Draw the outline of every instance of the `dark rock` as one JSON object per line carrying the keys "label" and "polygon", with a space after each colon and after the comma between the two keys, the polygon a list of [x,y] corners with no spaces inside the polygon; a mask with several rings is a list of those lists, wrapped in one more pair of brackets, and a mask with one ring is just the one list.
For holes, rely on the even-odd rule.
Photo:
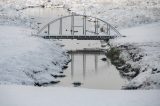
{"label": "dark rock", "polygon": [[42,72],[40,71],[34,71],[33,69],[33,73],[36,74]]}
{"label": "dark rock", "polygon": [[60,47],[64,47],[66,45],[60,45]]}
{"label": "dark rock", "polygon": [[45,8],[45,5],[41,5],[42,8]]}
{"label": "dark rock", "polygon": [[55,78],[62,78],[67,76],[65,75],[55,75],[51,74],[51,76],[53,76]]}
{"label": "dark rock", "polygon": [[40,87],[43,86],[39,83],[35,83],[34,86],[38,86]]}
{"label": "dark rock", "polygon": [[64,72],[62,71],[58,72],[62,74]]}
{"label": "dark rock", "polygon": [[122,45],[118,47],[128,49],[128,46],[124,45]]}
{"label": "dark rock", "polygon": [[104,61],[107,61],[107,58],[103,58],[100,60]]}
{"label": "dark rock", "polygon": [[62,67],[62,70],[67,69],[69,67],[66,65]]}
{"label": "dark rock", "polygon": [[82,83],[80,82],[76,82],[72,83],[74,85],[74,87],[78,87],[82,85]]}
{"label": "dark rock", "polygon": [[57,65],[57,62],[52,61],[52,64]]}
{"label": "dark rock", "polygon": [[68,8],[67,11],[71,11],[72,10]]}
{"label": "dark rock", "polygon": [[157,73],[160,73],[160,71],[157,71]]}
{"label": "dark rock", "polygon": [[144,85],[141,85],[137,86],[128,86],[122,87],[122,89],[127,90],[136,90],[142,87]]}
{"label": "dark rock", "polygon": [[56,84],[60,82],[61,81],[51,81],[50,84]]}
{"label": "dark rock", "polygon": [[42,83],[36,82],[35,81],[34,86],[39,86],[37,87],[46,86],[52,84],[56,84],[60,82],[61,81],[49,81],[51,82],[46,82]]}
{"label": "dark rock", "polygon": [[155,86],[157,83],[158,82],[154,82]]}
{"label": "dark rock", "polygon": [[157,71],[157,68],[152,68],[152,71]]}

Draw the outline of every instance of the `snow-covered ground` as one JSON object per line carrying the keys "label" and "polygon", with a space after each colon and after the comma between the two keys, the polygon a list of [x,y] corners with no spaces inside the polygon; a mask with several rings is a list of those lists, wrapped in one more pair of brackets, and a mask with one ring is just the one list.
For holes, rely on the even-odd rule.
{"label": "snow-covered ground", "polygon": [[[108,22],[114,26],[120,28],[126,28],[143,24],[155,22],[160,21],[160,0],[99,0],[50,0],[6,0],[4,1],[0,1],[0,23],[9,22],[11,25],[11,23],[18,24],[23,22],[23,24],[30,24],[31,19],[23,14],[22,13],[21,9],[31,6],[36,6],[43,5],[47,7],[53,7],[56,5],[64,5],[64,8],[68,8],[73,12],[75,12],[79,14],[84,14],[94,16],[102,19]],[[5,21],[8,20],[10,21]]]}
{"label": "snow-covered ground", "polygon": [[[64,4],[65,9],[66,8],[70,8],[71,11],[80,14],[85,14],[95,16],[104,20],[110,23],[114,26],[120,29],[128,28],[129,27],[138,26],[142,24],[144,24],[147,26],[145,26],[122,30],[121,33],[127,36],[127,38],[123,40],[117,40],[117,42],[114,42],[114,46],[121,45],[133,45],[130,47],[133,47],[138,48],[134,51],[129,51],[132,52],[137,52],[137,54],[142,54],[144,57],[141,61],[137,62],[132,62],[132,66],[139,67],[141,68],[141,71],[147,70],[149,70],[144,72],[137,77],[132,81],[134,82],[129,84],[133,85],[138,83],[137,82],[141,81],[141,83],[144,82],[150,82],[149,84],[147,83],[146,85],[152,85],[153,82],[155,86],[150,88],[159,88],[159,66],[160,58],[159,60],[160,47],[159,40],[160,42],[159,34],[160,8],[160,0],[49,0],[52,2],[48,2],[48,0],[4,0],[6,1],[0,1],[0,23],[3,24],[13,25],[18,24],[28,26],[32,23],[31,20],[34,21],[23,14],[19,10],[29,6],[34,6],[45,5],[46,7],[50,7],[59,4]],[[121,55],[124,59],[128,60],[129,63],[131,63],[127,57],[127,55],[128,51],[124,51]],[[155,24],[148,25],[145,24],[152,23],[155,22]],[[4,27],[2,27],[1,30],[5,30]],[[140,33],[135,33],[135,32],[139,32]],[[157,74],[152,74],[152,73],[156,73]],[[4,35],[6,34],[1,34]],[[47,42],[49,41],[44,41]]]}
{"label": "snow-covered ground", "polygon": [[71,4],[73,5],[68,5],[65,7],[71,8],[72,11],[77,13],[80,14],[84,14],[94,16],[102,19],[108,22],[112,25],[119,28],[120,29],[131,27],[143,24],[155,22],[160,21],[160,0],[100,0],[102,1],[96,0],[88,0],[85,2],[78,2]]}
{"label": "snow-covered ground", "polygon": [[45,88],[41,87],[41,88],[22,86],[0,86],[0,105],[3,106],[160,106],[159,97],[160,99],[160,91],[158,90],[152,90],[148,91],[142,90],[144,91],[139,90],[135,91],[128,91],[118,90],[114,91],[110,90],[95,90],[87,89],[73,88],[49,87]]}
{"label": "snow-covered ground", "polygon": [[51,76],[61,71],[63,66],[67,62],[69,58],[68,59],[67,55],[64,50],[60,49],[62,48],[54,42],[53,41],[45,40],[41,38],[31,36],[31,32],[33,31],[28,28],[24,27],[9,26],[3,25],[4,26],[0,26],[0,58],[0,84],[18,84],[29,85],[33,85],[36,83],[40,83],[40,84],[44,83],[48,83],[52,81],[55,81],[54,77]]}
{"label": "snow-covered ground", "polygon": [[[112,45],[116,46],[123,45],[128,46],[128,49],[126,50],[122,50],[121,57],[122,58],[133,67],[138,68],[140,68],[140,74],[136,77],[127,85],[125,85],[129,87],[133,86],[136,87],[141,86],[142,89],[159,89],[160,87],[160,22],[159,22],[151,24],[138,26],[139,27],[130,28],[122,30],[121,31],[122,34],[128,36],[124,38],[119,38],[113,41],[111,41],[112,43]],[[136,55],[138,59],[138,56],[144,56],[138,61],[133,61],[131,58],[131,54],[136,54]],[[134,49],[135,48],[137,49]]]}

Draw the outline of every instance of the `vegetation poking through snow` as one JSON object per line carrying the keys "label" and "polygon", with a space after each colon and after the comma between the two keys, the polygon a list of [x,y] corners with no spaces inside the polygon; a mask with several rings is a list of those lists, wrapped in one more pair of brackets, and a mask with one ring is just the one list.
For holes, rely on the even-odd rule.
{"label": "vegetation poking through snow", "polygon": [[[125,46],[121,45],[123,46],[115,47],[111,47],[109,51],[108,51],[106,55],[107,55],[107,56],[111,61],[112,64],[116,66],[116,67],[119,71],[121,76],[126,78],[130,80],[131,79],[132,79],[138,75],[139,73],[139,71],[140,69],[136,67],[132,67],[131,64],[127,63],[126,60],[125,60],[121,57],[122,49],[124,49]],[[136,58],[135,58],[131,56],[130,58],[131,58],[133,62]],[[139,61],[138,59],[137,61]]]}

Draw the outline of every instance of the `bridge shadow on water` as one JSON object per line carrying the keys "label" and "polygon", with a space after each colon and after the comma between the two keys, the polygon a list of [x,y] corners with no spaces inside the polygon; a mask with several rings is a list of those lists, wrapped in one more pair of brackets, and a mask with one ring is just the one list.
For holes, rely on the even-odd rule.
{"label": "bridge shadow on water", "polygon": [[70,86],[79,87],[91,88],[100,89],[120,89],[124,82],[122,78],[120,77],[119,73],[116,69],[105,56],[105,52],[103,50],[99,50],[95,49],[96,50],[86,49],[82,50],[68,51],[68,52],[70,55],[71,61],[68,65],[68,67],[65,71],[64,69],[64,74],[67,76],[59,80],[61,82],[54,86],[63,86],[72,87]]}
{"label": "bridge shadow on water", "polygon": [[[75,61],[74,57],[78,55],[82,57],[79,58],[82,58],[83,61],[79,64],[82,64],[83,69],[82,70],[83,74],[81,75],[83,75],[83,79],[85,79],[87,71],[86,68],[86,64],[87,66],[86,61],[86,57],[88,56],[92,56],[93,59],[94,57],[94,64],[92,64],[94,67],[94,69],[93,69],[96,74],[98,70],[97,71],[98,63],[98,58],[101,54],[101,56],[105,54],[105,52],[101,50],[89,50],[85,49],[87,50],[81,50],[69,51],[69,53],[71,56],[71,76],[73,80],[74,74],[75,69],[76,71],[76,67],[73,65],[75,65]],[[103,58],[102,60],[104,61]]]}

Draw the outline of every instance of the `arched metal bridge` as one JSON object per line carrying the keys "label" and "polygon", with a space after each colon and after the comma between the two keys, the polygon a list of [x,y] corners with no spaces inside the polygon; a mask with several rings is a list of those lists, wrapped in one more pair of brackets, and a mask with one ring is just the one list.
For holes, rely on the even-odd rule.
{"label": "arched metal bridge", "polygon": [[107,40],[112,39],[116,37],[120,37],[121,35],[113,26],[101,19],[94,17],[83,15],[71,14],[73,15],[64,16],[54,20],[50,22],[40,29],[37,34],[38,35],[46,39],[69,39],[86,40]]}

